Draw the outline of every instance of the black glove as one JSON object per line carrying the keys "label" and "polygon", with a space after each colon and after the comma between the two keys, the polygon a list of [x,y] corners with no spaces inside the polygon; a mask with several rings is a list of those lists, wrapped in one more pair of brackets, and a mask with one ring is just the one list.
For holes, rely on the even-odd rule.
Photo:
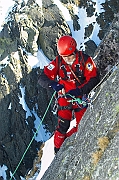
{"label": "black glove", "polygon": [[58,92],[59,91],[63,89],[65,87],[63,85],[58,83],[54,81],[49,85],[53,88],[51,89],[53,89]]}
{"label": "black glove", "polygon": [[66,93],[71,95],[72,96],[76,96],[74,97],[82,95],[81,90],[78,88],[74,89],[72,89]]}

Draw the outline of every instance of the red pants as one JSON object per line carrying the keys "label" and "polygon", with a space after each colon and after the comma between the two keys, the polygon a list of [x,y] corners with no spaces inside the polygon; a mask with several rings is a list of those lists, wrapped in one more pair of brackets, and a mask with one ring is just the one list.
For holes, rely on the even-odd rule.
{"label": "red pants", "polygon": [[[56,148],[60,148],[65,139],[65,138],[70,136],[74,133],[78,131],[78,126],[83,115],[87,108],[83,108],[79,107],[76,103],[72,104],[69,102],[67,101],[70,99],[64,98],[63,97],[58,99],[59,108],[58,113],[58,125],[54,134],[54,145]],[[70,126],[70,121],[71,123],[73,113],[74,113],[76,120],[76,127],[74,127],[67,133],[68,130]]]}

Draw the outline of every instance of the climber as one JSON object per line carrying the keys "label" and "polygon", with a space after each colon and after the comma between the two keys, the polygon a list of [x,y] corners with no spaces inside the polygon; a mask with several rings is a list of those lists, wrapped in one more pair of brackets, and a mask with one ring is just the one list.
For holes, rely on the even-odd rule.
{"label": "climber", "polygon": [[[77,102],[71,102],[72,97],[80,98],[81,99],[85,97],[86,98],[89,92],[96,86],[99,81],[99,74],[96,66],[94,62],[91,57],[85,54],[81,51],[77,50],[77,44],[74,38],[68,35],[63,35],[65,36],[60,37],[58,41],[57,46],[58,54],[60,54],[46,66],[45,67],[38,80],[38,82],[42,87],[50,89],[51,88],[57,92],[57,101],[58,107],[57,112],[58,120],[58,124],[55,131],[54,136],[54,149],[55,153],[57,153],[65,139],[66,138],[70,136],[78,130],[78,126],[83,115],[87,108],[87,105],[83,107],[84,106],[80,106]],[[69,129],[71,120],[73,115],[75,115],[76,121],[76,127],[73,127],[69,132],[68,129]]]}

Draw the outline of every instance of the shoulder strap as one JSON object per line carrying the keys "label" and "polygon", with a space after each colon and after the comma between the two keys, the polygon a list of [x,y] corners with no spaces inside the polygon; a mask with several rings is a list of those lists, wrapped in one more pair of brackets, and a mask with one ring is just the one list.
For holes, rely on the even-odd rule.
{"label": "shoulder strap", "polygon": [[59,70],[61,62],[61,59],[59,54],[57,57],[56,55],[56,75],[59,75]]}
{"label": "shoulder strap", "polygon": [[78,51],[79,55],[79,62],[81,62],[84,68],[85,64],[83,53],[82,51]]}
{"label": "shoulder strap", "polygon": [[85,66],[85,64],[89,56],[90,55],[88,55],[84,53],[82,52],[84,51],[79,51],[80,55],[79,53],[80,59],[79,61],[83,64],[81,65]]}

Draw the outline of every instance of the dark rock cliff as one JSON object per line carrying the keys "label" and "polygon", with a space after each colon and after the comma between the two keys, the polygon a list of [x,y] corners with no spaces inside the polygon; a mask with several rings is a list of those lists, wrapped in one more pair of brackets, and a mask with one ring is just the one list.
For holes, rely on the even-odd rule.
{"label": "dark rock cliff", "polygon": [[[56,47],[57,39],[62,35],[71,33],[70,29],[63,17],[61,12],[55,4],[50,0],[42,1],[42,8],[33,0],[28,0],[27,4],[24,3],[20,4],[19,1],[15,1],[15,6],[9,14],[7,22],[3,25],[3,29],[0,33],[0,125],[0,165],[5,165],[8,167],[7,174],[7,179],[11,178],[9,171],[14,172],[21,158],[33,136],[33,135],[36,130],[34,126],[35,117],[33,111],[37,114],[39,118],[43,116],[48,103],[51,97],[52,92],[48,92],[42,88],[37,86],[37,81],[38,77],[41,72],[41,68],[31,68],[28,63],[28,54],[31,53],[35,57],[40,46],[45,54],[50,60],[57,54]],[[118,63],[118,47],[119,33],[118,17],[117,15],[111,29],[108,33],[97,51],[95,56],[95,60],[101,72],[101,78],[105,75],[109,67],[115,66],[115,59]],[[42,143],[34,140],[15,175],[15,179],[19,180],[21,175],[24,177],[28,169],[31,169],[33,165],[33,161],[37,153],[37,149],[39,149]],[[117,0],[114,0],[115,6],[110,3],[104,6],[112,6],[111,13],[111,17],[107,19],[107,15],[103,15],[102,22],[100,17],[97,17],[99,23],[105,26],[101,26],[103,32],[101,37],[103,37],[109,25],[117,12],[118,6]],[[46,130],[52,134],[57,123],[57,118],[51,113],[52,105],[43,122],[46,128]],[[93,41],[86,42],[86,50],[88,54],[93,56],[96,46]],[[74,28],[78,30],[81,27],[78,23],[78,17],[73,12],[71,7],[70,9],[70,13],[74,22]],[[93,12],[93,8],[86,3],[81,1],[81,3],[77,5],[86,7],[89,17]],[[27,116],[27,112],[19,101],[23,97],[30,112],[30,116]],[[90,26],[86,31],[86,35],[90,34]],[[67,3],[62,1],[68,8]],[[73,0],[71,6],[75,4]],[[118,112],[118,106],[115,105],[117,109]],[[116,90],[119,89],[115,86]],[[74,136],[70,138],[75,138]]]}

